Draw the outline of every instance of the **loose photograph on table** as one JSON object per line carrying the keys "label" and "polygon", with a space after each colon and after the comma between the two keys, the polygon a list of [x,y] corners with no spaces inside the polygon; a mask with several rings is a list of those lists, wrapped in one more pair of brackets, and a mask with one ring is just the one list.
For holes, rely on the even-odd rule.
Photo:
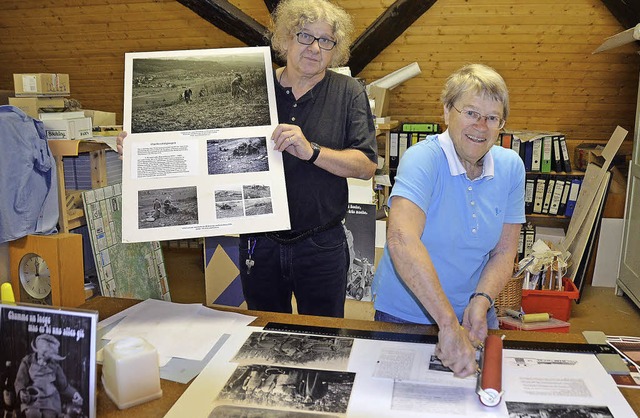
{"label": "loose photograph on table", "polygon": [[333,370],[346,370],[353,342],[353,338],[346,338],[297,334],[265,332],[253,332],[232,360],[237,363],[246,364],[250,363],[310,367],[316,367]]}
{"label": "loose photograph on table", "polygon": [[254,405],[281,410],[299,410],[340,414],[346,413],[354,383],[355,373],[343,372],[264,365],[242,365],[237,367],[216,399],[221,403],[228,401],[232,403],[241,403],[248,406]]}

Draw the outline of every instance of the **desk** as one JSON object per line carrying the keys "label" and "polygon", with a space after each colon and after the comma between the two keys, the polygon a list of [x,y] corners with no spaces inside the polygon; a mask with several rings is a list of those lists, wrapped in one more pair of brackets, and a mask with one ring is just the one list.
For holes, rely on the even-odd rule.
{"label": "desk", "polygon": [[[329,318],[300,315],[291,315],[265,312],[247,311],[224,307],[219,308],[223,310],[239,312],[258,317],[251,325],[256,326],[263,326],[270,322],[275,322],[341,328],[410,333],[422,333],[430,335],[438,334],[434,326],[404,325],[358,320]],[[97,403],[97,417],[122,417],[126,416],[153,417],[161,417],[169,410],[186,389],[187,385],[161,379],[161,386],[163,393],[162,398],[120,411],[106,394],[101,382],[101,368],[98,366]],[[101,297],[96,297],[89,300],[79,308],[99,311],[99,320],[104,319],[136,304],[138,300]],[[505,335],[509,340],[579,343],[585,342],[581,335],[575,334],[560,334],[533,332],[500,330],[500,333]],[[623,388],[621,392],[636,413],[640,415],[640,390]]]}

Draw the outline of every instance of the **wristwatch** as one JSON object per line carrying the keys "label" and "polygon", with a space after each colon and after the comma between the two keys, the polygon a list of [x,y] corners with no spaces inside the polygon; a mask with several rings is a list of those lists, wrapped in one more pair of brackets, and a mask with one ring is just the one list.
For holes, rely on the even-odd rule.
{"label": "wristwatch", "polygon": [[321,147],[317,143],[313,142],[310,143],[310,144],[313,150],[313,153],[310,159],[306,160],[307,163],[312,164],[315,162],[318,157],[320,153]]}

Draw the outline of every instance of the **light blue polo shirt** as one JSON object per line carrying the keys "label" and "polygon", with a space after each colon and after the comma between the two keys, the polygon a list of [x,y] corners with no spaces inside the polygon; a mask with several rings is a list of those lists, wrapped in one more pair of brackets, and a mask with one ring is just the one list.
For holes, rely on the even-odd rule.
{"label": "light blue polo shirt", "polygon": [[[519,155],[512,150],[494,145],[484,158],[482,175],[474,180],[469,179],[456,154],[450,135],[446,131],[442,134],[431,136],[407,149],[400,162],[389,202],[391,207],[394,196],[401,196],[410,200],[426,213],[426,221],[421,240],[428,250],[443,289],[450,301],[460,322],[471,294],[475,291],[482,272],[489,259],[489,254],[498,242],[505,223],[525,223],[524,198],[525,174],[524,165]],[[431,324],[435,322],[425,311],[398,277],[386,246],[376,271],[373,287],[375,309],[414,323]]]}

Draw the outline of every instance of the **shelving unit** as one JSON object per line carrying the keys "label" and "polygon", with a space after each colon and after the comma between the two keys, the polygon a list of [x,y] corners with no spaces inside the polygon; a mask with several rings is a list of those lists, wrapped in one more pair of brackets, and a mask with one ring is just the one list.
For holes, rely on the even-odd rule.
{"label": "shelving unit", "polygon": [[[382,170],[384,175],[389,175],[389,158],[390,152],[389,148],[390,144],[390,137],[391,131],[399,126],[399,121],[390,121],[389,123],[381,124],[376,124],[376,135],[378,150],[378,155],[384,158],[384,164]],[[378,202],[377,207],[380,209],[386,203],[390,193],[390,187],[386,186],[382,186],[381,192],[378,196]]]}
{"label": "shelving unit", "polygon": [[[570,216],[539,213],[526,214],[527,221],[535,225],[551,227],[561,227],[566,230],[571,219]],[[540,172],[526,172],[527,179],[543,176],[562,178],[584,177],[585,172],[575,170],[569,173],[565,172],[557,172],[553,171],[544,173]]]}
{"label": "shelving unit", "polygon": [[59,207],[59,224],[60,232],[68,232],[72,229],[85,225],[86,221],[83,207],[82,196],[82,190],[66,190],[64,175],[63,157],[68,156],[77,156],[82,153],[89,153],[91,164],[91,178],[92,188],[99,188],[107,185],[106,152],[109,148],[107,144],[95,141],[77,140],[50,140],[49,146],[53,154],[56,163]]}

